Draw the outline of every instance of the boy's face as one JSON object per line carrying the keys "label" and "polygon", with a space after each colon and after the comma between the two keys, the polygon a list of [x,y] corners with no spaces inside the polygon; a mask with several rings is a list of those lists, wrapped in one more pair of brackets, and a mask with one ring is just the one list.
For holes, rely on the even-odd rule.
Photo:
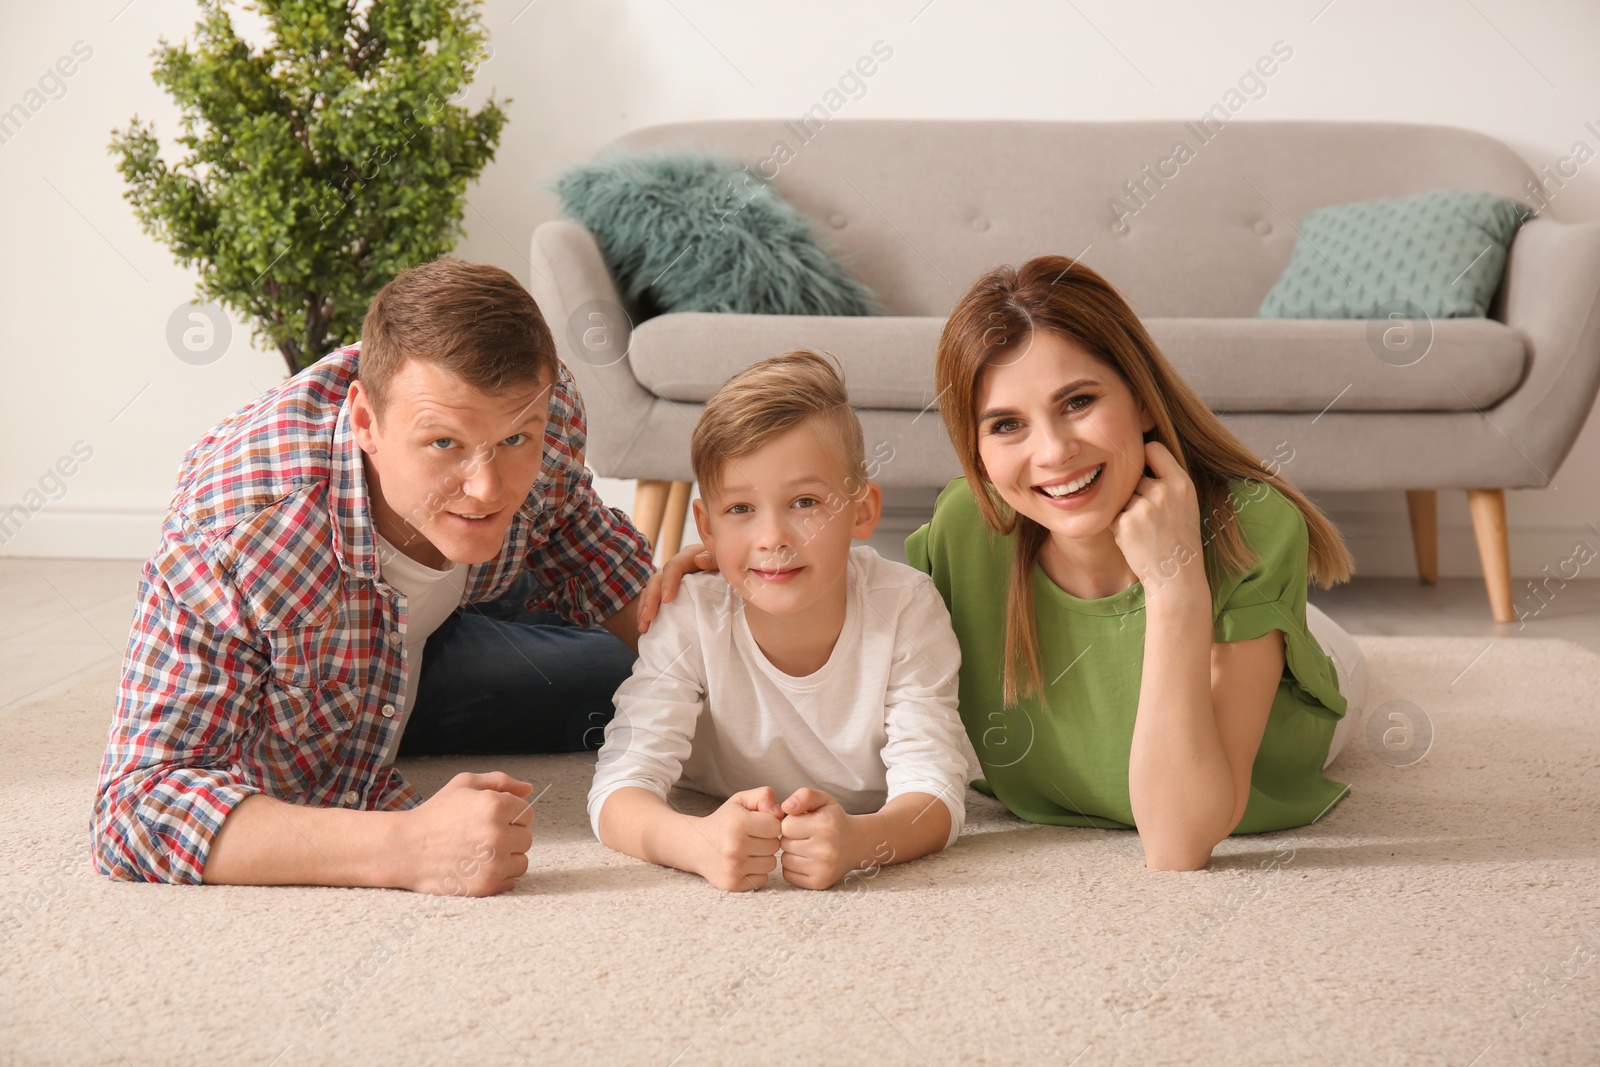
{"label": "boy's face", "polygon": [[795,616],[820,603],[836,591],[841,594],[852,540],[870,537],[881,514],[881,493],[875,482],[860,483],[848,473],[837,443],[826,439],[813,420],[804,421],[751,454],[724,461],[719,486],[701,491],[710,495],[694,501],[695,521],[702,541],[714,553],[720,573],[749,605],[772,616]]}
{"label": "boy's face", "polygon": [[387,405],[380,425],[369,394],[358,380],[351,388],[352,419],[367,475],[370,504],[379,533],[415,560],[440,569],[449,561],[468,564],[490,561],[500,552],[511,520],[529,492],[540,470],[551,385],[546,374],[539,382],[516,386],[504,394],[484,394],[454,373],[429,362],[406,360],[389,384]]}

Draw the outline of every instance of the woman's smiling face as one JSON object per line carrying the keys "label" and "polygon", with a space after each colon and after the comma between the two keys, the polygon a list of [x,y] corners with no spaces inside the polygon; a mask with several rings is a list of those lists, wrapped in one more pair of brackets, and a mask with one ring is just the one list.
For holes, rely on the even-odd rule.
{"label": "woman's smiling face", "polygon": [[1046,527],[1055,537],[1082,538],[1102,536],[1126,504],[1145,472],[1145,435],[1155,424],[1114,369],[1070,340],[1049,332],[1035,332],[1020,343],[1020,354],[990,363],[978,375],[975,402],[979,459],[984,474],[1011,508]]}

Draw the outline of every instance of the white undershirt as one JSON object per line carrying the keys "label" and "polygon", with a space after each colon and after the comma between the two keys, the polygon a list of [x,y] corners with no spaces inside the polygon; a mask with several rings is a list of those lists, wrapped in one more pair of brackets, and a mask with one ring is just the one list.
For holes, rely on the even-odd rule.
{"label": "white undershirt", "polygon": [[877,811],[891,798],[913,791],[937,796],[950,808],[950,842],[962,827],[970,748],[957,710],[960,651],[944,602],[929,577],[861,545],[850,552],[844,625],[826,664],[811,675],[796,678],[777,669],[754,641],[744,614],[744,603],[718,573],[689,575],[641,638],[634,671],[616,692],[616,716],[607,727],[587,804],[596,836],[603,801],[617,788],[636,785],[664,797],[675,784],[720,797],[763,785],[774,787],[780,802],[803,785],[823,790],[853,814]]}
{"label": "white undershirt", "polygon": [[380,578],[404,595],[407,617],[403,629],[405,688],[402,706],[397,711],[399,722],[385,749],[382,761],[385,766],[392,764],[415,700],[421,671],[424,648],[429,637],[463,602],[467,567],[449,560],[445,569],[433,569],[409,557],[381,535],[377,534]]}

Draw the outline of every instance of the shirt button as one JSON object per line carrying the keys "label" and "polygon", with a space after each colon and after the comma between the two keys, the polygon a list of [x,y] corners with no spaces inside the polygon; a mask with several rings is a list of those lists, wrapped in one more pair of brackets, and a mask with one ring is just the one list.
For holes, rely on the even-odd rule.
{"label": "shirt button", "polygon": [[391,646],[400,644],[402,637],[401,633],[397,630],[390,630],[387,635],[387,641]]}
{"label": "shirt button", "polygon": [[392,718],[396,712],[396,707],[392,704],[385,704],[382,708],[382,715],[386,718]]}
{"label": "shirt button", "polygon": [[355,806],[360,800],[358,792],[354,790],[350,790],[345,793],[343,799],[346,806]]}

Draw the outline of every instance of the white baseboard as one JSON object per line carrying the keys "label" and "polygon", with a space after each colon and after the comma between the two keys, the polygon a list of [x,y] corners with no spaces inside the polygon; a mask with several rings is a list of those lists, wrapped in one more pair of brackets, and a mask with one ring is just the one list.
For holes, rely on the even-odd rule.
{"label": "white baseboard", "polygon": [[55,507],[48,503],[38,511],[32,513],[18,526],[14,514],[0,529],[0,557],[108,559],[148,559],[160,544],[160,531],[165,517],[162,511],[128,510],[96,510]]}
{"label": "white baseboard", "polygon": [[[1347,517],[1330,510],[1329,515],[1339,527],[1356,559],[1359,576],[1417,576],[1409,523],[1402,517],[1396,520],[1381,520],[1368,516]],[[1588,546],[1579,559],[1600,555],[1600,536],[1582,526],[1571,528],[1509,526],[1509,534],[1512,576],[1518,580],[1529,580],[1565,570],[1567,577],[1574,576],[1574,548],[1580,544]],[[1440,526],[1438,533],[1439,576],[1481,578],[1482,574],[1474,532],[1470,526]],[[1600,578],[1600,558],[1578,569],[1578,578]]]}
{"label": "white baseboard", "polygon": [[[57,508],[46,505],[19,526],[11,525],[0,533],[0,557],[146,559],[158,546],[163,513],[153,511],[124,511]],[[1416,576],[1409,527],[1404,515],[1392,516],[1366,511],[1348,514],[1330,508],[1329,515],[1338,524],[1356,558],[1359,576]],[[1562,570],[1561,563],[1572,559],[1575,546],[1582,544],[1600,555],[1600,535],[1587,528],[1513,527],[1510,532],[1513,577],[1526,581]],[[1439,567],[1441,577],[1482,577],[1475,541],[1471,526],[1441,526],[1439,530]],[[885,508],[875,541],[900,541],[928,519],[932,496],[926,510],[893,502]],[[1600,558],[1581,568],[1581,578],[1600,578]],[[1564,573],[1573,574],[1570,562]],[[685,533],[693,537],[692,525]]]}

